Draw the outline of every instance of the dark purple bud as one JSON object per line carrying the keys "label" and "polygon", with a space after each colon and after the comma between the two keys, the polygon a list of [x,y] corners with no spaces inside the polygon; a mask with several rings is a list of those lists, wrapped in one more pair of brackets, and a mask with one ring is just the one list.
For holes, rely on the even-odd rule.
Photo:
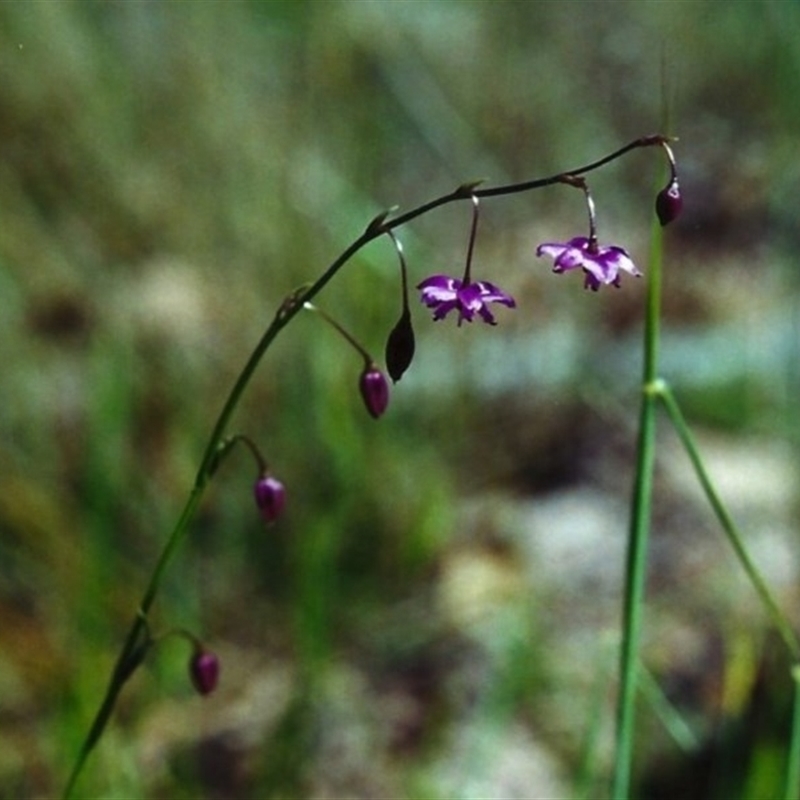
{"label": "dark purple bud", "polygon": [[285,505],[286,495],[284,485],[271,475],[264,474],[255,482],[254,491],[255,500],[263,518],[268,524],[274,522],[281,514]]}
{"label": "dark purple bud", "polygon": [[665,226],[677,218],[681,213],[683,202],[677,178],[673,177],[666,187],[658,193],[655,206],[658,218],[662,226]]}
{"label": "dark purple bud", "polygon": [[375,365],[371,365],[365,368],[360,377],[359,388],[366,407],[370,415],[376,419],[382,415],[388,406],[389,398],[389,388],[385,376]]}
{"label": "dark purple bud", "polygon": [[199,694],[206,696],[215,690],[218,681],[220,668],[219,661],[216,655],[199,647],[195,651],[189,664],[189,672],[192,683]]}
{"label": "dark purple bud", "polygon": [[409,310],[405,309],[395,326],[390,333],[387,341],[385,354],[387,370],[394,384],[400,379],[411,363],[415,350],[415,338]]}

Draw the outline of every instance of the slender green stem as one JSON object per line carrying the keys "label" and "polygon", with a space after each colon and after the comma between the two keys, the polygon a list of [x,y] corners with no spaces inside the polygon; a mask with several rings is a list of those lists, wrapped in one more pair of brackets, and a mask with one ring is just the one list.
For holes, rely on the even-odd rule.
{"label": "slender green stem", "polygon": [[147,615],[155,599],[163,573],[178,547],[188,527],[188,523],[193,515],[202,494],[203,486],[198,484],[191,493],[172,535],[168,540],[153,572],[116,663],[110,678],[106,693],[83,743],[66,785],[63,796],[66,800],[70,798],[87,759],[105,729],[122,688],[142,661],[149,645],[149,634],[147,630]]}
{"label": "slender green stem", "polygon": [[800,665],[795,665],[792,669],[791,674],[794,688],[793,695],[792,722],[784,799],[789,800],[796,800],[800,795]]}
{"label": "slender green stem", "polygon": [[785,800],[796,800],[800,795],[800,665],[800,640],[770,591],[766,582],[748,553],[739,530],[716,491],[700,456],[699,451],[673,392],[665,381],[658,381],[656,390],[689,457],[701,486],[734,552],[760,599],[770,619],[795,663],[791,673],[794,686],[791,735],[790,736],[785,791]]}
{"label": "slender green stem", "polygon": [[640,664],[639,671],[639,688],[642,694],[664,726],[666,730],[678,747],[686,753],[696,752],[700,744],[698,737],[687,722],[663,692],[656,679],[647,668]]}
{"label": "slender green stem", "polygon": [[473,205],[473,212],[471,225],[463,280],[463,284],[467,285],[471,283],[471,270],[479,216],[479,201],[477,197],[473,195],[472,199]]}
{"label": "slender green stem", "polygon": [[654,389],[657,380],[661,293],[662,235],[660,227],[654,224],[649,264],[644,339],[643,387],[640,410],[636,468],[626,563],[620,660],[620,684],[617,705],[616,749],[612,793],[615,800],[626,800],[630,792],[634,737],[634,725],[639,643],[641,635],[648,545],[651,513],[655,451],[656,396]]}
{"label": "slender green stem", "polygon": [[369,368],[374,362],[371,355],[357,339],[330,315],[317,306],[307,301],[303,305],[306,310],[317,314],[331,326],[361,355],[365,362],[366,368]]}
{"label": "slender green stem", "polygon": [[200,502],[207,484],[220,461],[229,451],[223,445],[231,419],[261,360],[278,335],[302,308],[305,302],[310,302],[330,281],[347,262],[371,241],[441,206],[460,200],[518,194],[562,182],[564,174],[579,175],[593,171],[638,148],[662,145],[669,137],[654,135],[637,139],[602,158],[581,167],[541,179],[478,190],[475,183],[461,185],[451,192],[429,201],[390,219],[390,211],[379,214],[368,226],[328,267],[315,282],[298,290],[284,302],[258,342],[234,384],[213,427],[198,469],[192,490],[181,514],[162,550],[124,643],[101,704],[78,754],[63,795],[65,799],[70,798],[88,757],[105,730],[119,695],[124,685],[141,662],[149,645],[146,620],[167,569],[187,534],[190,522]]}
{"label": "slender green stem", "polygon": [[702,488],[735,554],[760,598],[772,623],[786,646],[793,660],[800,661],[800,642],[790,623],[780,609],[761,574],[753,562],[744,545],[740,531],[716,491],[702,461],[694,439],[671,389],[663,380],[657,384],[657,392],[680,439],[689,457]]}
{"label": "slender green stem", "polygon": [[607,688],[610,677],[615,670],[617,655],[616,636],[614,640],[604,644],[595,658],[595,681],[591,690],[589,706],[585,714],[585,738],[578,761],[574,786],[574,793],[576,800],[594,800],[596,793],[596,774],[601,746],[601,740],[607,702]]}
{"label": "slender green stem", "polygon": [[617,729],[613,797],[617,800],[625,800],[629,797],[633,752],[634,719],[639,645],[641,633],[652,492],[652,481],[655,450],[655,404],[652,395],[644,393],[640,414],[637,467],[626,563],[620,667],[620,683],[617,710]]}

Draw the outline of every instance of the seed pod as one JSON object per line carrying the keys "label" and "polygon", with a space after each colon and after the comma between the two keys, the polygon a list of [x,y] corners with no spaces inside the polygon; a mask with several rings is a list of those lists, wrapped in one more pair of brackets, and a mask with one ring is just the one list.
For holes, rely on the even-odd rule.
{"label": "seed pod", "polygon": [[415,350],[415,338],[409,310],[406,308],[389,335],[386,346],[385,357],[387,370],[393,382],[397,383],[411,363]]}

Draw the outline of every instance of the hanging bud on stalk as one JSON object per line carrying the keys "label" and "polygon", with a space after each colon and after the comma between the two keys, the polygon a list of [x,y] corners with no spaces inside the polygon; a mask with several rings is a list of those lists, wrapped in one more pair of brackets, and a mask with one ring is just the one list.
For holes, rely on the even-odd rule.
{"label": "hanging bud on stalk", "polygon": [[382,415],[388,406],[389,396],[388,384],[384,375],[378,368],[368,352],[348,331],[328,314],[307,301],[303,307],[318,314],[340,334],[364,359],[364,367],[359,380],[359,389],[369,414],[376,419]]}
{"label": "hanging bud on stalk", "polygon": [[657,195],[655,207],[657,215],[661,225],[665,226],[677,218],[680,214],[682,210],[683,202],[677,177],[673,176],[669,183]]}
{"label": "hanging bud on stalk", "polygon": [[397,383],[411,363],[415,350],[415,337],[408,308],[405,307],[397,323],[390,333],[386,345],[385,357],[387,370],[393,382]]}
{"label": "hanging bud on stalk", "polygon": [[205,696],[213,692],[217,685],[219,676],[220,667],[218,658],[215,654],[197,645],[189,664],[189,672],[192,683],[199,694]]}
{"label": "hanging bud on stalk", "polygon": [[402,312],[398,321],[390,333],[386,343],[385,357],[387,370],[394,383],[398,382],[410,365],[415,351],[415,339],[409,307],[407,269],[402,244],[390,229],[388,234],[394,245],[399,259],[401,278]]}
{"label": "hanging bud on stalk", "polygon": [[682,211],[683,201],[678,181],[676,160],[673,152],[667,140],[662,140],[660,143],[668,159],[670,170],[670,178],[668,183],[658,194],[656,199],[655,208],[660,224],[665,226],[676,219]]}
{"label": "hanging bud on stalk", "polygon": [[389,389],[387,379],[374,363],[369,363],[365,368],[360,377],[359,388],[367,410],[374,419],[378,419],[386,410],[389,400]]}
{"label": "hanging bud on stalk", "polygon": [[281,514],[285,506],[286,494],[284,485],[271,475],[264,473],[259,477],[254,486],[254,498],[263,518],[267,524],[273,523]]}

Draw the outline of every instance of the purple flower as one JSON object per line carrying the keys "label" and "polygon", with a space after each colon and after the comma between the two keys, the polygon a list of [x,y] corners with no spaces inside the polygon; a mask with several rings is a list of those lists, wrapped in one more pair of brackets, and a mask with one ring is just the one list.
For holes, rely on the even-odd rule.
{"label": "purple flower", "polygon": [[211,652],[197,647],[189,663],[189,672],[192,683],[197,691],[204,696],[210,694],[216,687],[218,681],[220,665],[217,656]]}
{"label": "purple flower", "polygon": [[387,408],[389,400],[389,390],[388,383],[384,375],[373,363],[365,368],[360,377],[359,388],[366,407],[369,413],[374,419],[378,419]]}
{"label": "purple flower", "polygon": [[565,243],[545,243],[537,246],[537,256],[551,256],[554,260],[553,272],[559,273],[580,267],[585,273],[585,287],[597,291],[602,284],[620,287],[620,271],[624,271],[638,278],[642,274],[636,267],[627,252],[622,248],[614,245],[600,246],[587,237],[578,236]]}
{"label": "purple flower", "polygon": [[266,523],[272,523],[279,517],[284,508],[286,496],[284,485],[279,481],[270,475],[264,473],[256,482],[254,486],[254,495],[256,503]]}
{"label": "purple flower", "polygon": [[488,281],[464,283],[458,279],[445,275],[436,275],[426,279],[417,286],[421,293],[421,301],[434,311],[433,319],[437,321],[444,318],[450,311],[457,309],[459,313],[458,325],[465,320],[471,323],[476,313],[488,324],[495,326],[496,322],[488,307],[488,303],[499,303],[511,308],[516,307],[515,299]]}

